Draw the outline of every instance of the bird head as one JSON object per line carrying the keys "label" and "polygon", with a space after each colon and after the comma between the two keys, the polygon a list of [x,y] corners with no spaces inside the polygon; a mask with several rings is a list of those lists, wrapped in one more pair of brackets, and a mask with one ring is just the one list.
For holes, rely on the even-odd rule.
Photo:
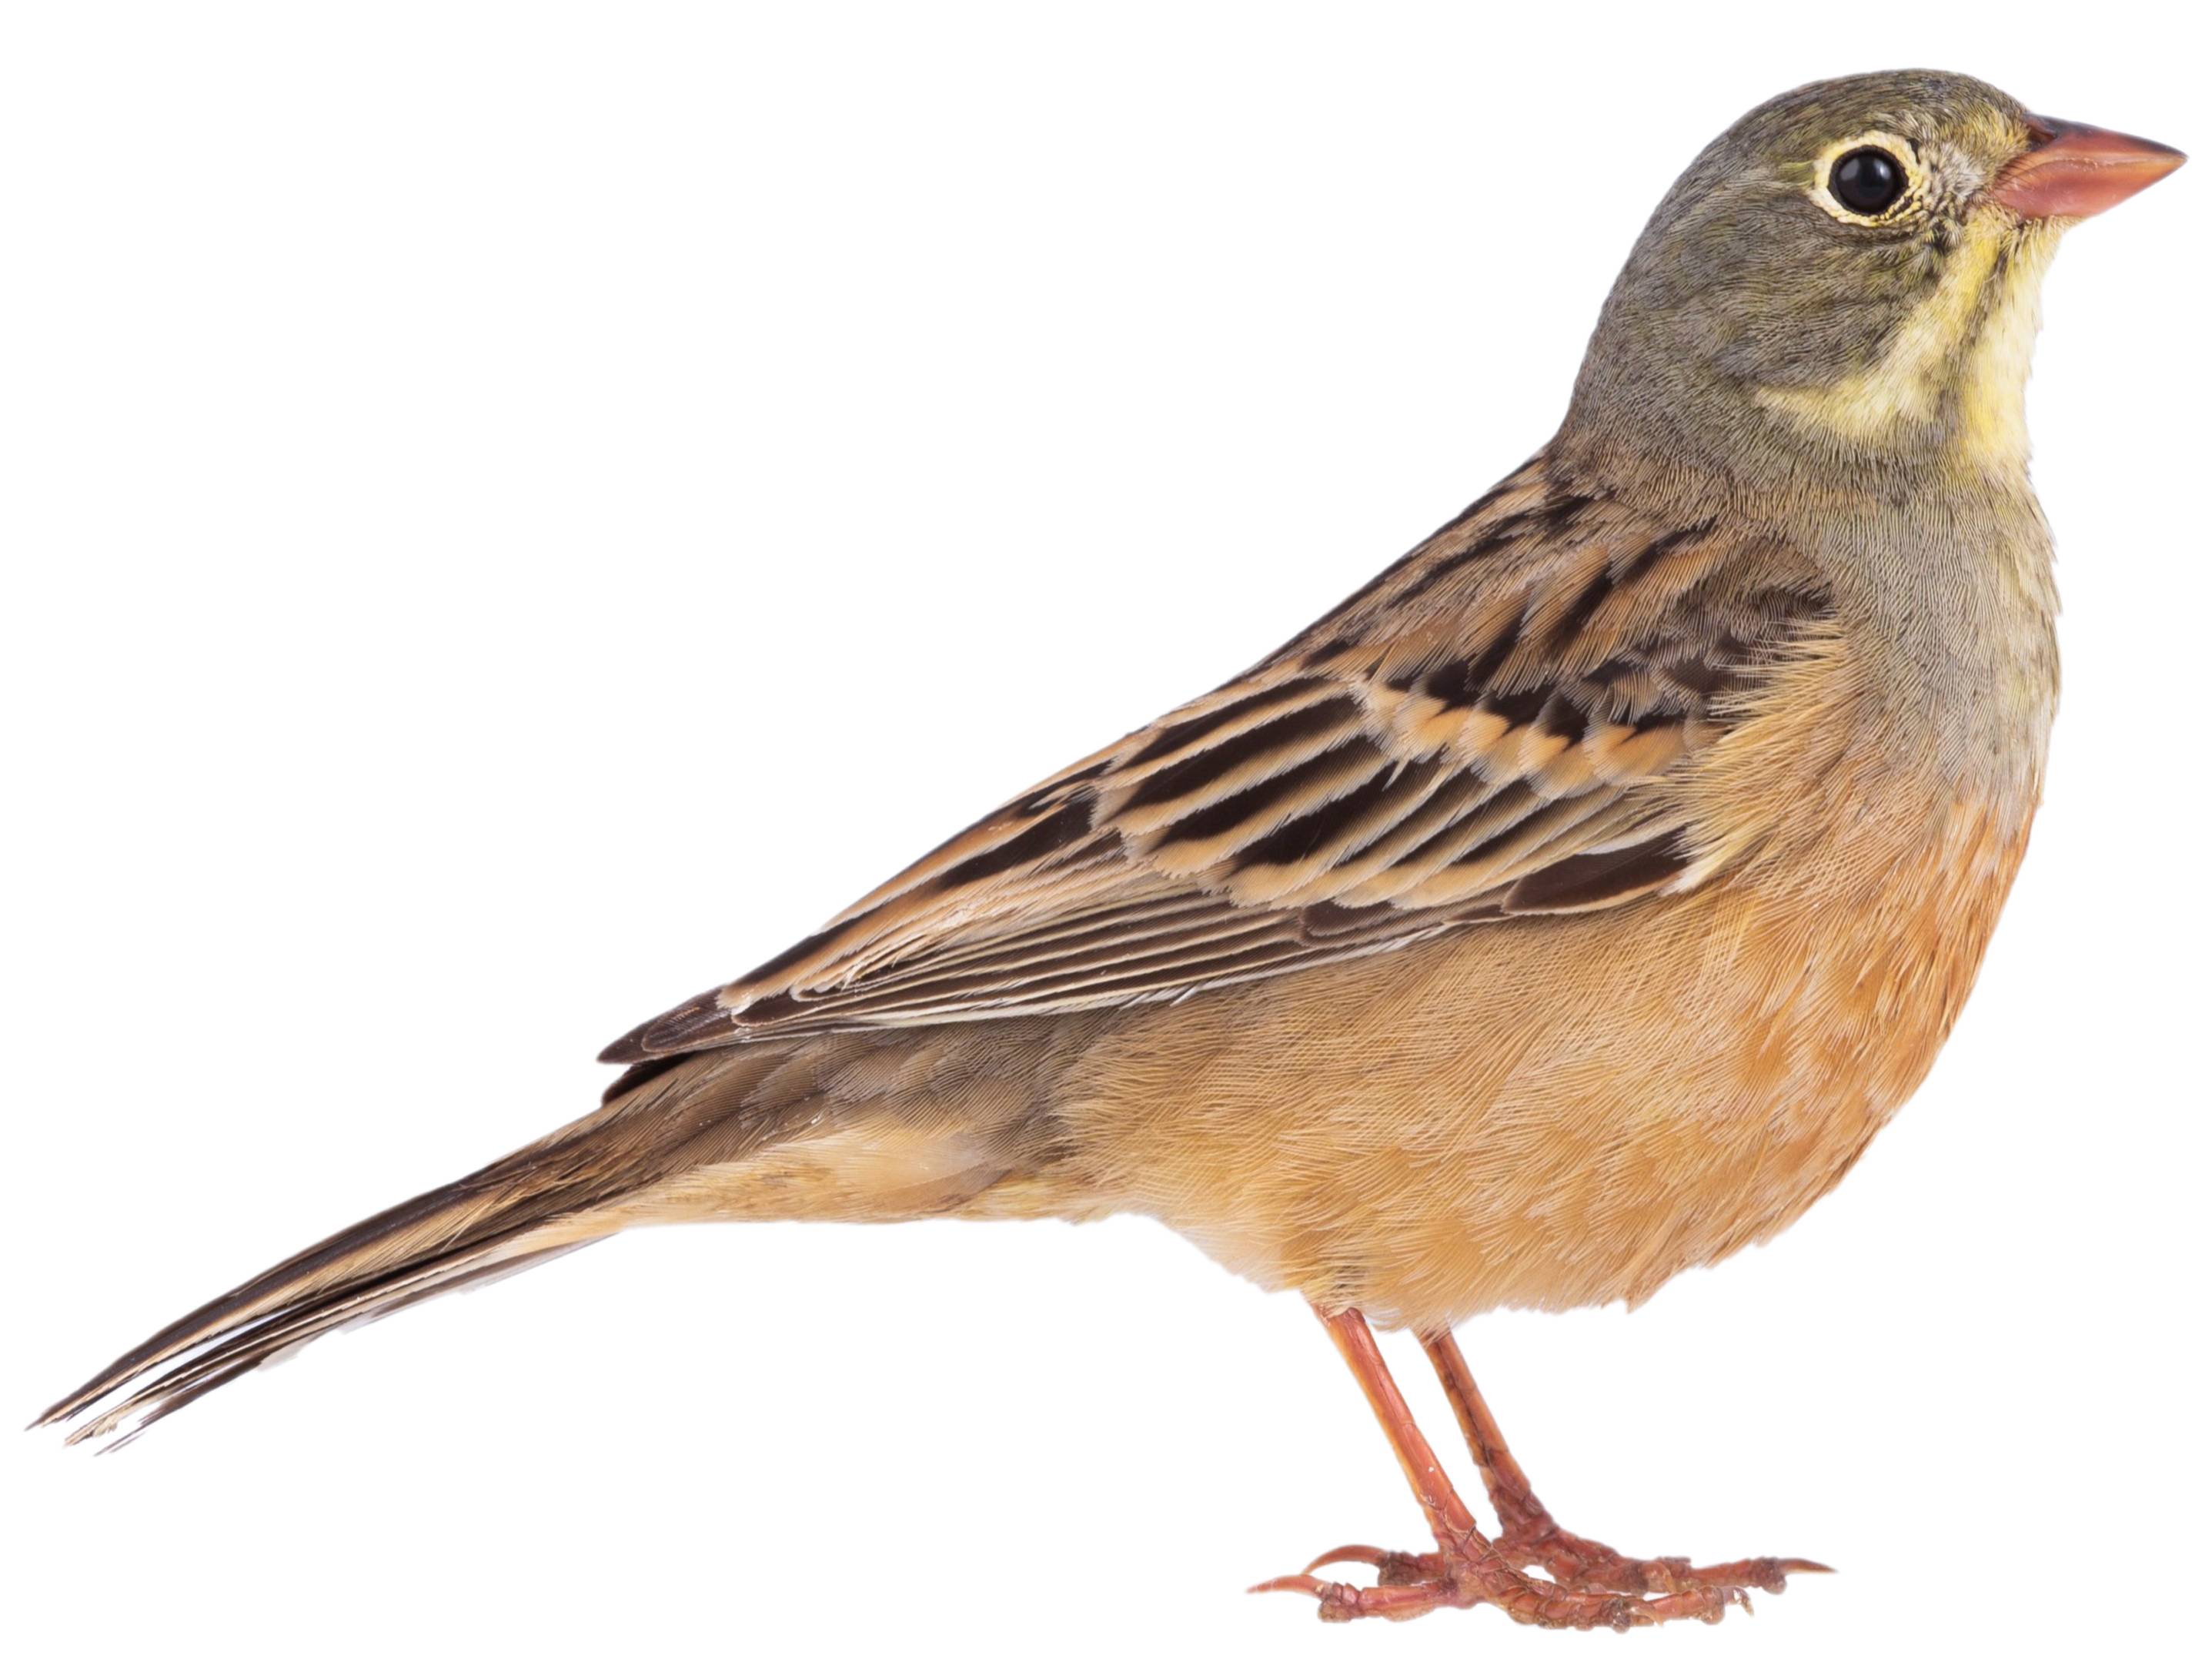
{"label": "bird head", "polygon": [[2001,472],[2025,468],[2024,392],[2043,273],[2063,230],[2131,195],[2182,164],[2181,153],[2149,141],[2033,114],[2003,92],[1964,75],[1901,70],[1812,83],[1759,106],[1709,145],[1665,194],[1615,283],[1588,351],[1563,436],[1596,459],[1626,453],[1754,487],[1840,481],[1906,489],[1929,465]]}

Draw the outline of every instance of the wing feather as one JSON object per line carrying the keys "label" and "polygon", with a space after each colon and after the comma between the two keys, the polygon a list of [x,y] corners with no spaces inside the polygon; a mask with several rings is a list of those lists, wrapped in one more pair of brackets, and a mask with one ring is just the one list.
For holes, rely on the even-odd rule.
{"label": "wing feather", "polygon": [[1472,926],[1632,902],[1711,878],[1687,778],[1699,753],[1757,713],[1760,684],[1826,611],[1820,586],[1783,550],[1697,523],[1661,523],[1582,488],[1542,455],[1307,632],[1249,672],[1041,784],[941,845],[811,935],[744,977],[638,1027],[603,1056],[635,1065],[720,1044],[872,1026],[927,1024],[1109,1006],[1164,998],[1410,945]]}

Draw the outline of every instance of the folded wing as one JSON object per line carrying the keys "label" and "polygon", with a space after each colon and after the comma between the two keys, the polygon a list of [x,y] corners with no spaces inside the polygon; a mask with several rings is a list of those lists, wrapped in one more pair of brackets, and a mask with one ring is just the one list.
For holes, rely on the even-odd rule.
{"label": "folded wing", "polygon": [[961,833],[774,960],[635,1029],[602,1057],[633,1064],[758,1038],[1067,1011],[1169,998],[1376,951],[1516,916],[1583,910],[1688,889],[1715,873],[1684,780],[1696,757],[1757,713],[1762,686],[1826,614],[1820,587],[1780,550],[1699,524],[1656,524],[1615,501],[1577,492],[1542,456],[1255,670],[1030,790]]}

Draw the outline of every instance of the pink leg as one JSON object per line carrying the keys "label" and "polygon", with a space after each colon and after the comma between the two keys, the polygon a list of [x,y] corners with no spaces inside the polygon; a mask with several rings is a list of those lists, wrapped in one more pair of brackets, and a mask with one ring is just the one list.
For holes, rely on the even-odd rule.
{"label": "pink leg", "polygon": [[[1357,1547],[1328,1553],[1304,1571],[1267,1581],[1254,1589],[1293,1591],[1315,1596],[1324,1620],[1413,1618],[1443,1607],[1497,1606],[1516,1621],[1548,1627],[1616,1628],[1689,1618],[1717,1622],[1730,1604],[1745,1601],[1743,1590],[1724,1585],[1689,1584],[1656,1595],[1578,1588],[1528,1577],[1486,1538],[1445,1475],[1385,1365],[1372,1334],[1356,1309],[1329,1315],[1316,1310],[1365,1395],[1423,1510],[1437,1549],[1426,1556],[1401,1555]],[[1313,1570],[1334,1560],[1362,1559],[1384,1567],[1384,1583],[1361,1587],[1321,1579]]]}

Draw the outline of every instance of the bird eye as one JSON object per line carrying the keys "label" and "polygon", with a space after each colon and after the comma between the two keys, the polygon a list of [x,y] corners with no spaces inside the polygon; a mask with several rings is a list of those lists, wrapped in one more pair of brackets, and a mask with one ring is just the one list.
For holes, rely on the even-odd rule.
{"label": "bird eye", "polygon": [[1850,152],[1834,161],[1829,173],[1828,189],[1834,199],[1853,213],[1871,216],[1888,210],[1903,193],[1905,184],[1905,170],[1888,151],[1876,147],[1864,147]]}

